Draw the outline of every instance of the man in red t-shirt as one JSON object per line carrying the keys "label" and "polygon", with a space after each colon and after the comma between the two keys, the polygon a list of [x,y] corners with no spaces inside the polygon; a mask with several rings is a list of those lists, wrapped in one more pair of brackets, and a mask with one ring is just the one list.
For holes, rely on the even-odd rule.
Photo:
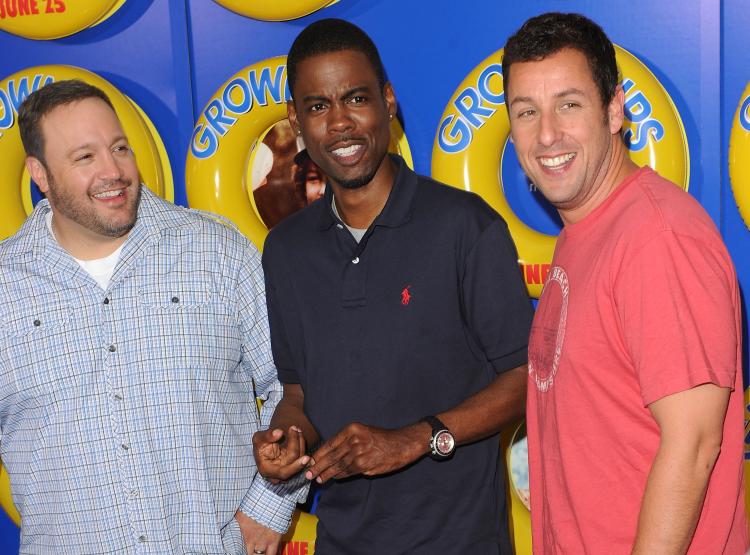
{"label": "man in red t-shirt", "polygon": [[529,348],[528,431],[533,541],[534,553],[744,554],[749,544],[743,492],[743,420],[740,301],[733,265],[712,221],[692,197],[648,168],[639,168],[631,161],[620,134],[624,119],[624,93],[618,82],[614,48],[599,26],[576,14],[546,14],[528,20],[504,47],[503,74],[513,142],[525,173],[555,207],[565,223],[535,318]]}

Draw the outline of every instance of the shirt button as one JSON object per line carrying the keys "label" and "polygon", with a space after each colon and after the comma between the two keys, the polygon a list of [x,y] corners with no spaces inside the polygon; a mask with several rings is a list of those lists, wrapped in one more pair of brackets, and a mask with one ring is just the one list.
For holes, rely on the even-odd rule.
{"label": "shirt button", "polygon": [[339,223],[340,224],[336,224],[336,227],[339,229],[343,229],[343,225]]}
{"label": "shirt button", "polygon": [[36,328],[37,327],[41,326],[41,321],[37,319],[33,321],[33,324]]}
{"label": "shirt button", "polygon": [[103,303],[103,304],[108,305],[110,302],[109,298],[104,298]]}
{"label": "shirt button", "polygon": [[114,345],[110,345],[108,348],[109,351],[111,352],[115,352],[116,350],[116,346]]}
{"label": "shirt button", "polygon": [[135,489],[131,490],[131,496],[134,497],[138,497],[139,493],[139,491],[138,489]]}
{"label": "shirt button", "polygon": [[123,399],[122,395],[119,393],[115,393],[114,395],[114,399],[119,401]]}
{"label": "shirt button", "polygon": [[173,296],[171,299],[171,302],[174,303],[179,303],[179,298],[177,296]]}
{"label": "shirt button", "polygon": [[358,264],[360,260],[359,257],[354,257],[356,258],[352,259],[352,263],[354,264]]}
{"label": "shirt button", "polygon": [[146,535],[142,535],[138,537],[138,541],[142,543],[146,542],[147,541],[147,537]]}
{"label": "shirt button", "polygon": [[129,445],[124,443],[122,445],[121,443],[121,448],[126,451],[129,450]]}

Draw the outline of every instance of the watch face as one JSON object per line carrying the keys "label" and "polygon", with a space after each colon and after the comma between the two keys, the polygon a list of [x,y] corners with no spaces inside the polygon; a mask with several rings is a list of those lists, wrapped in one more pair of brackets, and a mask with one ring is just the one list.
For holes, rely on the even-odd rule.
{"label": "watch face", "polygon": [[454,438],[450,432],[446,431],[442,431],[435,437],[435,447],[437,452],[443,455],[449,455],[453,451],[455,444]]}

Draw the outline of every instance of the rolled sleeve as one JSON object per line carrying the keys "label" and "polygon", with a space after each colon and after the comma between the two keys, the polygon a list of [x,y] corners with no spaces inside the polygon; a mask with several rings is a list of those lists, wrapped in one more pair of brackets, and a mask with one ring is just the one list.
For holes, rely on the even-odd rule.
{"label": "rolled sleeve", "polygon": [[307,495],[309,485],[302,474],[289,482],[273,485],[258,474],[241,503],[239,508],[243,513],[262,525],[279,533],[285,533],[289,527],[296,504],[304,501]]}

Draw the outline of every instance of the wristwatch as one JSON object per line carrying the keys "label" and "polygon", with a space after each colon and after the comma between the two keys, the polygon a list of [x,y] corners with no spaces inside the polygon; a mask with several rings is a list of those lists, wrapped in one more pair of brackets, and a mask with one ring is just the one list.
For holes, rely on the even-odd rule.
{"label": "wristwatch", "polygon": [[426,416],[420,420],[429,424],[432,429],[432,433],[429,444],[430,450],[429,457],[439,461],[445,460],[451,457],[455,450],[456,445],[454,436],[446,426],[439,419],[434,416]]}

